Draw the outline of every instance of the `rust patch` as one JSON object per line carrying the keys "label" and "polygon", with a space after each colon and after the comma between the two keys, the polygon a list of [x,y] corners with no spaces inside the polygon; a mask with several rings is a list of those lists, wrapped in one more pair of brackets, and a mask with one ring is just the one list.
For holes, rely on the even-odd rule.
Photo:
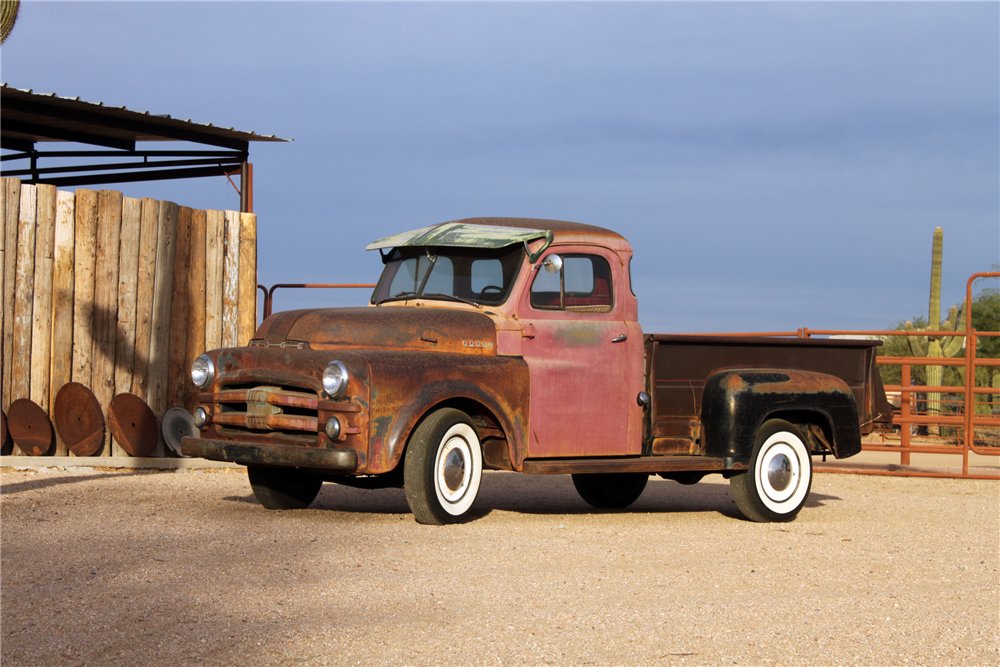
{"label": "rust patch", "polygon": [[751,391],[757,394],[788,393],[791,388],[797,393],[804,394],[819,394],[838,393],[850,390],[841,379],[821,373],[788,371],[790,372],[770,373],[762,378],[768,381],[752,384]]}
{"label": "rust patch", "polygon": [[555,342],[558,345],[569,348],[588,347],[599,345],[602,343],[602,329],[594,326],[588,322],[572,323],[574,322],[560,322]]}

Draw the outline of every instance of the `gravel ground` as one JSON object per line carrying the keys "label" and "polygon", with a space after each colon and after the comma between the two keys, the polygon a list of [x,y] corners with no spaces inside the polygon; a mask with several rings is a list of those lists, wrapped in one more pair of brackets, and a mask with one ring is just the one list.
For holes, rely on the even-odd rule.
{"label": "gravel ground", "polygon": [[577,497],[569,478],[486,473],[475,520],[459,526],[421,527],[410,517],[402,490],[365,491],[327,484],[310,511],[268,512],[255,502],[244,471],[113,472],[82,469],[17,472],[7,469],[0,475],[1,659],[4,666],[138,665],[577,665],[1000,665],[1000,486],[997,482],[818,474],[807,507],[791,524],[755,524],[739,519],[726,483],[714,475],[692,488],[655,478],[637,503],[626,512],[593,512]]}

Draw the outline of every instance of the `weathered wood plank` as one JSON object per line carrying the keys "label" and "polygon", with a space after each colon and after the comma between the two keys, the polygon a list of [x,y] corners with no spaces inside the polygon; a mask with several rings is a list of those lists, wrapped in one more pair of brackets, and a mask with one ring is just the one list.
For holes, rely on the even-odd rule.
{"label": "weathered wood plank", "polygon": [[[115,357],[116,347],[120,244],[123,198],[122,193],[102,189],[99,193],[97,246],[95,268],[94,316],[94,343],[92,355],[93,372],[92,389],[106,415],[114,394],[115,384]],[[112,454],[110,432],[108,428],[105,438],[105,447],[100,455],[107,456]]]}
{"label": "weathered wood plank", "polygon": [[119,259],[117,329],[115,360],[115,394],[131,392],[133,382],[137,313],[137,304],[140,242],[141,238],[141,207],[142,203],[140,199],[124,197],[123,206]]}
{"label": "weathered wood plank", "polygon": [[[160,203],[156,265],[154,281],[153,304],[149,365],[148,397],[147,402],[159,421],[167,408],[169,348],[170,340],[170,321],[177,228],[179,209],[177,204],[165,201]],[[164,456],[164,446],[161,437],[153,456]]]}
{"label": "weathered wood plank", "polygon": [[55,186],[44,184],[37,185],[35,259],[34,263],[30,381],[30,398],[48,413],[50,405],[51,338],[52,328],[53,281],[55,227],[57,192]]}
{"label": "weathered wood plank", "polygon": [[0,360],[0,406],[6,412],[11,402],[11,387],[13,360],[14,294],[16,270],[17,242],[21,180],[14,178],[2,178],[2,197],[4,204],[4,243],[5,251],[3,261],[0,265],[0,272],[3,276],[3,287],[0,296],[3,312],[2,326],[0,330],[2,337]]}
{"label": "weathered wood plank", "polygon": [[238,312],[238,345],[246,346],[256,330],[257,312],[257,269],[256,264],[257,260],[256,215],[251,213],[240,213],[239,299]]}
{"label": "weathered wood plank", "polygon": [[[6,396],[2,379],[6,372],[6,364],[7,358],[3,341],[4,322],[7,318],[8,307],[6,302],[4,289],[5,279],[6,237],[7,224],[6,220],[7,204],[7,178],[0,178],[0,402],[5,402]],[[2,407],[6,412],[6,403]],[[13,310],[11,306],[11,318]]]}
{"label": "weathered wood plank", "polygon": [[235,211],[225,211],[225,235],[223,288],[222,343],[223,347],[234,347],[238,345],[239,270],[240,248],[240,214]]}
{"label": "weathered wood plank", "polygon": [[[75,227],[75,196],[73,192],[59,191],[57,195],[57,203],[54,244],[51,362],[50,381],[50,405],[54,405],[55,399],[61,387],[72,381],[72,350],[74,299],[74,249]],[[68,456],[67,446],[57,434],[56,456]]]}
{"label": "weathered wood plank", "polygon": [[90,388],[92,384],[92,363],[94,320],[94,301],[98,208],[98,192],[79,188],[76,192],[75,218],[74,295],[73,345],[72,380]]}
{"label": "weathered wood plank", "polygon": [[187,340],[189,328],[188,318],[190,253],[192,226],[192,209],[185,207],[179,207],[172,292],[170,338],[168,371],[168,392],[167,407],[183,406],[186,387],[187,371]]}
{"label": "weathered wood plank", "polygon": [[[195,359],[205,351],[206,289],[206,244],[207,216],[206,211],[195,210],[192,215],[190,251],[188,302],[188,322],[187,351],[185,369],[185,374]],[[186,375],[184,405],[189,411],[194,409],[197,405],[196,395],[198,390]]]}
{"label": "weathered wood plank", "polygon": [[206,221],[206,294],[205,347],[207,351],[222,347],[223,276],[224,272],[224,214],[220,211],[208,210]]}
{"label": "weathered wood plank", "polygon": [[37,191],[36,186],[24,185],[21,189],[18,232],[18,246],[15,282],[14,311],[14,338],[13,342],[11,396],[12,400],[29,397],[30,389],[30,351],[31,347],[35,243],[36,239]]}
{"label": "weathered wood plank", "polygon": [[132,393],[146,402],[148,396],[149,361],[154,299],[153,299],[158,238],[160,202],[152,199],[143,198],[141,216],[136,304],[137,304],[134,367]]}

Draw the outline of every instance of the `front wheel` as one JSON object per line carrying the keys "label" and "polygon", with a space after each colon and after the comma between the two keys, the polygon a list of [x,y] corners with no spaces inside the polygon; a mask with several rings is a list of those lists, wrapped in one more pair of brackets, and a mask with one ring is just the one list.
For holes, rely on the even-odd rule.
{"label": "front wheel", "polygon": [[480,487],[483,468],[482,452],[479,440],[468,416],[457,409],[443,408],[429,415],[415,430],[408,446],[404,466],[404,486],[408,503],[417,523],[440,525],[462,521],[476,499]]}
{"label": "front wheel", "polygon": [[787,522],[793,520],[804,504],[810,490],[812,474],[812,460],[808,449],[795,426],[783,420],[773,419],[764,423],[757,433],[749,471],[730,478],[732,496],[740,512],[748,519],[758,522]]}
{"label": "front wheel", "polygon": [[587,474],[572,474],[573,483],[577,491],[584,501],[597,509],[622,509],[628,507],[640,497],[648,481],[648,473],[585,473]]}
{"label": "front wheel", "polygon": [[310,505],[317,496],[323,481],[315,475],[293,468],[272,468],[248,466],[248,476],[255,497],[265,509],[276,510],[304,509]]}

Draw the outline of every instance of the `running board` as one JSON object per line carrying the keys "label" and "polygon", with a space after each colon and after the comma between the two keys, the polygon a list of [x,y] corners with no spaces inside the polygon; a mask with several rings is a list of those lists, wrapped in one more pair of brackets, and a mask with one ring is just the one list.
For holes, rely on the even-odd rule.
{"label": "running board", "polygon": [[561,474],[638,472],[655,473],[666,472],[709,471],[720,472],[724,470],[724,462],[722,458],[695,456],[679,456],[665,455],[661,456],[593,458],[526,459],[520,472],[531,474]]}

